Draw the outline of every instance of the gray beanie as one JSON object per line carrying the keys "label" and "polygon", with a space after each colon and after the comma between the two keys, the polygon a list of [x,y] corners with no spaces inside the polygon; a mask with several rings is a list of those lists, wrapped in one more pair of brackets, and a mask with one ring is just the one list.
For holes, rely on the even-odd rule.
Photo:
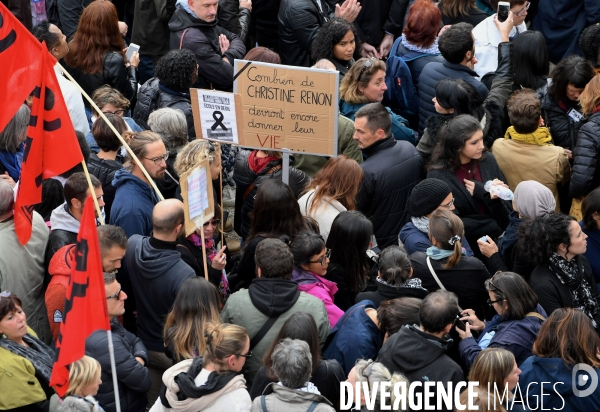
{"label": "gray beanie", "polygon": [[551,190],[537,181],[529,180],[527,181],[523,181],[517,185],[514,194],[514,201],[519,214],[524,218],[531,219],[554,212],[556,207],[556,201]]}

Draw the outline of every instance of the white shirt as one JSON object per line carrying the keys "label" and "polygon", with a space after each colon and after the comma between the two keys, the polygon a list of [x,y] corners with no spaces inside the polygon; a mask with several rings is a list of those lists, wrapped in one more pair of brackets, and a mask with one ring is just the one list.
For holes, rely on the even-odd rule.
{"label": "white shirt", "polygon": [[59,85],[74,128],[75,130],[87,135],[90,131],[85,110],[82,96],[80,92],[73,83],[64,77],[57,63],[54,68]]}

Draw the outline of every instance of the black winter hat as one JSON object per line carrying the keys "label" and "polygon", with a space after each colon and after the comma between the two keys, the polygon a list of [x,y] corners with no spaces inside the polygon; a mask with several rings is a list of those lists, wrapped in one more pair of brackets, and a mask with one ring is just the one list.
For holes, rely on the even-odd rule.
{"label": "black winter hat", "polygon": [[431,178],[427,178],[415,186],[407,202],[407,208],[408,212],[411,217],[421,217],[430,214],[439,207],[442,202],[451,192],[449,185],[440,179]]}

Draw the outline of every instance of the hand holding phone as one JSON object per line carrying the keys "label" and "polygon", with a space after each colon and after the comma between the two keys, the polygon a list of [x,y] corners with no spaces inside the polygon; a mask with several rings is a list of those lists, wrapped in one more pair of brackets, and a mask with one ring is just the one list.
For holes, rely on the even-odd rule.
{"label": "hand holding phone", "polygon": [[132,43],[131,43],[127,49],[126,54],[126,59],[128,63],[130,61],[132,56],[135,52],[139,52],[140,46],[136,44]]}
{"label": "hand holding phone", "polygon": [[509,15],[510,9],[510,2],[500,1],[498,4],[497,16],[499,21],[502,22],[506,21]]}

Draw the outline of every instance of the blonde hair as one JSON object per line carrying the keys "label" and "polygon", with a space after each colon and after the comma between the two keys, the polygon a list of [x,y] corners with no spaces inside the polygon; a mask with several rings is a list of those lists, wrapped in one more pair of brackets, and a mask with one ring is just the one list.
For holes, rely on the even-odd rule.
{"label": "blonde hair", "polygon": [[[141,160],[146,157],[148,151],[147,149],[147,145],[159,141],[163,141],[160,135],[151,131],[144,131],[140,132],[124,132],[122,136],[129,146],[137,158]],[[134,163],[127,152],[126,169],[132,171]]]}
{"label": "blonde hair", "polygon": [[[494,385],[499,392],[503,392],[506,387],[504,382],[511,372],[515,363],[515,358],[513,354],[507,350],[499,348],[487,348],[479,353],[474,362],[469,373],[469,381],[474,381],[479,382],[479,387],[487,390],[489,386],[492,397],[495,392],[493,391]],[[508,390],[508,397],[512,399],[512,394]],[[497,404],[500,399],[496,399]]]}
{"label": "blonde hair", "polygon": [[196,139],[184,146],[178,154],[174,164],[174,169],[179,176],[192,169],[198,165],[203,160],[208,159],[210,165],[212,165],[218,154],[216,144],[204,139]]}
{"label": "blonde hair", "polygon": [[69,386],[65,396],[78,395],[83,388],[96,382],[100,378],[101,370],[101,364],[95,359],[88,356],[83,356],[82,358],[72,363],[69,372]]}
{"label": "blonde hair", "polygon": [[[498,401],[494,401],[493,397],[491,397],[489,393],[480,386],[472,392],[476,394],[473,400],[473,404],[474,408],[470,409],[468,405],[469,391],[465,389],[461,394],[459,400],[461,404],[466,406],[465,411],[493,412],[506,412],[506,409]],[[457,411],[459,409],[454,409]]]}
{"label": "blonde hair", "polygon": [[[369,390],[371,391],[375,382],[379,382],[380,385],[383,382],[390,382],[392,388],[394,388],[396,384],[404,382],[405,384],[404,390],[407,391],[410,383],[406,377],[398,373],[392,373],[382,364],[369,359],[370,360],[362,360],[358,359],[355,365],[355,376],[356,382],[368,382]],[[381,406],[381,391],[376,391],[376,404]],[[392,389],[389,404],[394,405],[396,398],[394,389],[393,391]],[[368,377],[364,376],[367,369],[371,368],[368,374]],[[404,397],[408,395],[400,393],[400,395]],[[402,409],[394,409],[397,411],[402,411]]]}
{"label": "blonde hair", "polygon": [[245,354],[243,352],[246,345],[246,341],[249,339],[246,330],[240,326],[232,324],[219,324],[207,323],[205,327],[206,346],[202,355],[204,359],[205,364],[210,363],[216,368],[217,373],[228,372],[228,368],[226,358],[232,355],[240,356]]}
{"label": "blonde hair", "polygon": [[[381,70],[385,72],[386,68],[386,64],[381,60],[372,60],[371,68],[370,67],[363,69],[367,61],[371,61],[370,59],[365,58],[361,58],[352,66],[344,77],[340,86],[339,95],[341,100],[351,104],[356,104],[371,103],[359,89],[359,87],[366,88],[374,75]],[[357,80],[360,76],[360,82]]]}
{"label": "blonde hair", "polygon": [[588,82],[583,91],[580,95],[578,99],[582,109],[583,114],[589,115],[593,113],[600,104],[600,75],[597,74]]}

